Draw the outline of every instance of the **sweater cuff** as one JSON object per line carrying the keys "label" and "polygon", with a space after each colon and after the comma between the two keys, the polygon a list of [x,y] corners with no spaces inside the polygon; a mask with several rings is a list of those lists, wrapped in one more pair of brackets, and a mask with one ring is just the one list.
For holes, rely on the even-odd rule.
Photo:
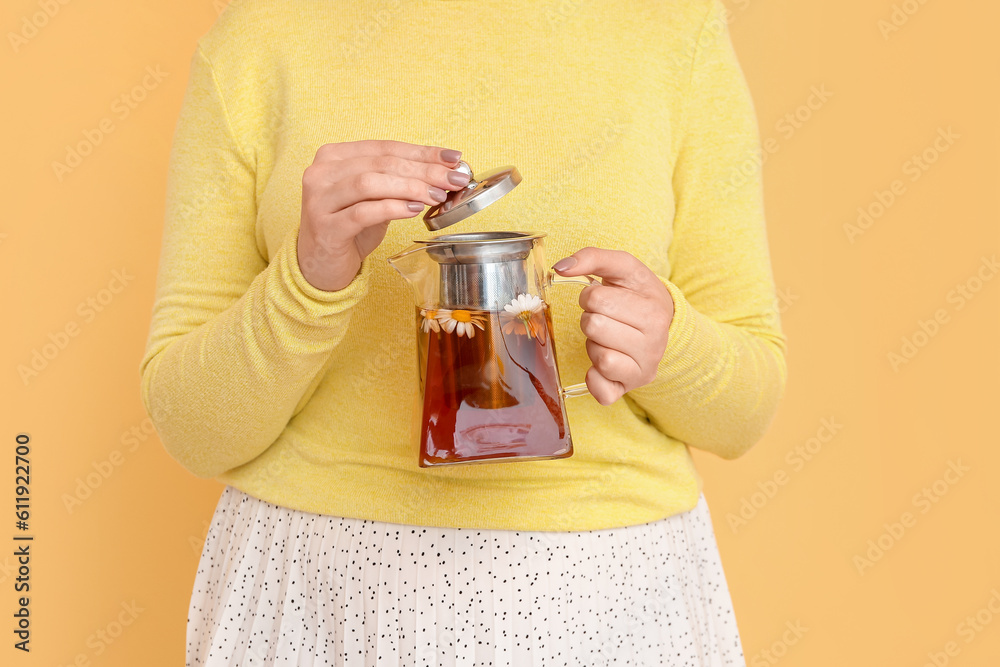
{"label": "sweater cuff", "polygon": [[678,286],[668,280],[660,277],[670,294],[674,305],[674,314],[668,329],[668,341],[663,355],[658,364],[655,377],[652,382],[629,391],[628,395],[636,399],[653,398],[673,393],[687,385],[688,390],[698,381],[689,371],[704,364],[706,354],[710,354],[703,336],[699,336],[699,326],[704,318],[690,304]]}
{"label": "sweater cuff", "polygon": [[297,251],[298,227],[286,236],[285,242],[276,255],[278,274],[284,292],[282,296],[295,311],[294,316],[304,322],[312,324],[320,324],[332,316],[348,311],[358,304],[369,289],[370,259],[364,258],[358,273],[351,282],[341,290],[331,291],[319,289],[311,284],[303,275],[299,266]]}

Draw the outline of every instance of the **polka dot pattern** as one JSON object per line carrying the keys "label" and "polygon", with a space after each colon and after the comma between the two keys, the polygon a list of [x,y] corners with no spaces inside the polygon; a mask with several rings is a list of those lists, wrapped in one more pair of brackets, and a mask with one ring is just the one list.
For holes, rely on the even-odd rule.
{"label": "polka dot pattern", "polygon": [[227,485],[215,511],[196,574],[187,623],[187,667],[237,665],[464,667],[599,666],[745,667],[742,646],[704,495],[693,510],[643,525],[583,532],[542,532],[418,527],[309,513],[274,505]]}

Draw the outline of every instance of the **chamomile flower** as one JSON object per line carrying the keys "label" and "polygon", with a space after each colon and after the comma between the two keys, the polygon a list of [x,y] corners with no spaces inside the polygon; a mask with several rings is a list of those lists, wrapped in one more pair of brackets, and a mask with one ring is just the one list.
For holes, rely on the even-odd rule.
{"label": "chamomile flower", "polygon": [[420,308],[420,315],[422,316],[421,327],[423,332],[428,333],[432,330],[436,332],[440,332],[440,325],[437,318],[439,310],[429,309]]}
{"label": "chamomile flower", "polygon": [[440,321],[440,325],[448,334],[457,331],[458,336],[474,337],[475,327],[477,327],[481,330],[485,330],[486,317],[474,314],[468,310],[460,309],[448,310],[450,309],[438,309],[436,318]]}
{"label": "chamomile flower", "polygon": [[537,338],[544,343],[546,330],[543,318],[544,303],[538,295],[528,294],[520,294],[504,307],[504,312],[501,313],[502,331],[508,333],[526,334],[530,338]]}

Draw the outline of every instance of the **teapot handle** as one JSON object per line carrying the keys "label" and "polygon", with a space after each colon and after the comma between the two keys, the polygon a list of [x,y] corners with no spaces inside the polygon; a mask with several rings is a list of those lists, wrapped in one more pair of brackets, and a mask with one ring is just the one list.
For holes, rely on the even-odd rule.
{"label": "teapot handle", "polygon": [[[581,285],[588,286],[594,284],[601,284],[600,279],[589,274],[580,276],[567,277],[550,272],[547,278],[548,285]],[[568,398],[589,395],[590,393],[585,382],[583,382],[563,387],[561,391],[563,397]]]}
{"label": "teapot handle", "polygon": [[568,284],[580,284],[586,286],[593,284],[601,284],[600,278],[587,274],[579,276],[575,276],[569,277],[551,273],[548,282],[553,285]]}

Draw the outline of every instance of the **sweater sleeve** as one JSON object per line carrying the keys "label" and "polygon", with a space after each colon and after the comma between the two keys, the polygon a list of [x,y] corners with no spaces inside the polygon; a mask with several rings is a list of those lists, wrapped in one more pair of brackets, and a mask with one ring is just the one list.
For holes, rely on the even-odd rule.
{"label": "sweater sleeve", "polygon": [[785,339],[781,326],[765,228],[757,119],[749,89],[731,44],[722,3],[714,0],[693,49],[691,77],[682,113],[672,185],[676,204],[672,241],[668,251],[671,268],[669,280],[660,276],[674,300],[675,314],[668,331],[668,342],[653,382],[627,393],[632,408],[665,434],[729,460],[742,455],[763,436],[775,414],[786,383]]}
{"label": "sweater sleeve", "polygon": [[297,224],[268,262],[262,255],[255,240],[256,193],[254,154],[237,139],[211,65],[200,45],[192,57],[189,82],[175,129],[169,164],[162,245],[150,330],[140,369],[142,400],[168,453],[197,477],[208,478],[250,461],[269,447],[315,389],[325,365],[344,336],[352,310],[367,290],[367,261],[352,283],[336,293],[315,288],[301,275],[296,252]]}

